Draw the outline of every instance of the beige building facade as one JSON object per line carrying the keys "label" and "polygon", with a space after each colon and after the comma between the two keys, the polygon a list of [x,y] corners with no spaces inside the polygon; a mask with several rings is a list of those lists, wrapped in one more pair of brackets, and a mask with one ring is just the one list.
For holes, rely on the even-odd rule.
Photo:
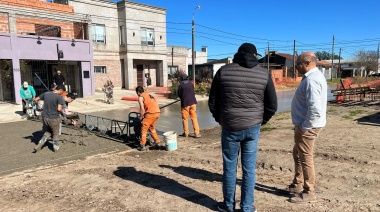
{"label": "beige building facade", "polygon": [[166,27],[166,9],[129,1],[122,1],[117,4],[119,13],[118,12],[120,35],[120,59],[122,66],[122,72],[125,73],[122,77],[122,87],[129,89],[139,86],[158,86],[163,87],[167,86],[167,66]]}
{"label": "beige building facade", "polygon": [[167,86],[167,64],[166,31],[166,9],[129,1],[122,1],[117,3],[106,0],[70,0],[69,4],[73,6],[76,13],[87,14],[91,22],[91,29],[89,32],[90,39],[93,43],[94,64],[96,87],[99,91],[107,80],[112,80],[114,87],[129,89],[133,89],[137,86]]}
{"label": "beige building facade", "polygon": [[186,73],[188,73],[188,62],[187,58],[189,49],[187,47],[175,46],[169,46],[167,47],[168,75],[170,76],[176,72],[176,71],[180,71]]}

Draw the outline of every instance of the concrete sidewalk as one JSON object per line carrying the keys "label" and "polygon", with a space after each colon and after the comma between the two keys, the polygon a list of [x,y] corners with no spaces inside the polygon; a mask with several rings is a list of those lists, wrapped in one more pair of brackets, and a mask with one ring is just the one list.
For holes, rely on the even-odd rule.
{"label": "concrete sidewalk", "polygon": [[[109,104],[105,103],[106,98],[104,93],[101,91],[96,91],[94,95],[82,98],[78,98],[72,103],[69,104],[69,110],[81,113],[89,113],[108,110],[127,109],[133,107],[138,107],[138,101],[129,101],[121,100],[122,97],[136,97],[136,91],[132,90],[114,89],[114,104]],[[18,121],[22,121],[27,120],[21,118],[23,114],[22,111],[21,105],[16,104],[4,103],[0,103],[0,123],[5,123]],[[155,97],[160,106],[176,101],[173,99],[169,99],[161,94],[157,93],[150,93]],[[209,98],[196,95],[197,100],[206,100]]]}

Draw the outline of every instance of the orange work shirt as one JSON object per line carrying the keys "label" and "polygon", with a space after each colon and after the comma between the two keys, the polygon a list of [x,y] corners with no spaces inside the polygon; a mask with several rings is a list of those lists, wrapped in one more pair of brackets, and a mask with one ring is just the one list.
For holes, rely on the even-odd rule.
{"label": "orange work shirt", "polygon": [[158,104],[153,96],[148,93],[144,92],[145,93],[141,93],[140,96],[143,97],[144,107],[146,113],[160,113],[159,105]]}

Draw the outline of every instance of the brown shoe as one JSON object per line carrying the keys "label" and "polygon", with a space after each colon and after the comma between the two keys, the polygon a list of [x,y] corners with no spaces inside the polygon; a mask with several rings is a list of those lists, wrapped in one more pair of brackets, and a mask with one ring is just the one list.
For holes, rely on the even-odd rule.
{"label": "brown shoe", "polygon": [[291,197],[290,200],[291,203],[301,204],[304,203],[311,203],[316,202],[318,201],[316,196],[314,192],[308,192],[310,193],[305,192],[303,192],[293,197]]}
{"label": "brown shoe", "polygon": [[297,184],[293,183],[289,185],[284,189],[288,192],[290,193],[288,194],[300,194],[303,190],[303,185],[301,184]]}

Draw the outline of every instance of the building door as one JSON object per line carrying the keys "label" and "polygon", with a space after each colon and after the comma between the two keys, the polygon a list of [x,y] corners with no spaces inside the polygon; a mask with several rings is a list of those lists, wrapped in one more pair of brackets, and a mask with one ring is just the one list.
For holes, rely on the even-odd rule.
{"label": "building door", "polygon": [[45,92],[49,90],[49,86],[50,86],[52,82],[51,78],[52,78],[51,74],[48,71],[48,65],[47,61],[31,60],[20,60],[21,76],[21,82],[26,81],[31,85],[33,86],[36,92],[37,97],[38,96]]}
{"label": "building door", "polygon": [[14,92],[13,73],[12,64],[11,60],[0,60],[0,101],[5,101],[14,102],[14,96],[15,98]]}
{"label": "building door", "polygon": [[142,86],[142,87],[144,86],[143,75],[144,70],[143,65],[137,65],[137,84],[138,86]]}

